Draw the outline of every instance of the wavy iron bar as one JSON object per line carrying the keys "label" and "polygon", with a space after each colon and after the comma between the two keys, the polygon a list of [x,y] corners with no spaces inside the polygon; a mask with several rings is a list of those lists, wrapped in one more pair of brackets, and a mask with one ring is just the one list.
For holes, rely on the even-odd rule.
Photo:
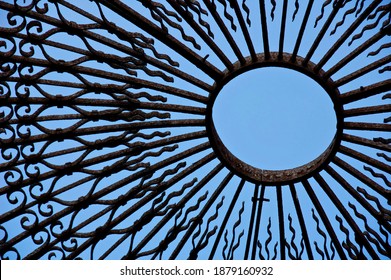
{"label": "wavy iron bar", "polygon": [[[0,6],[0,259],[391,259],[391,182],[390,65],[391,3],[381,0],[327,1],[163,0],[140,0],[134,1],[104,0],[85,1],[77,6],[74,1],[2,0]],[[332,100],[337,118],[337,131],[331,144],[319,157],[305,165],[286,170],[265,170],[254,167],[238,159],[224,145],[215,129],[212,116],[213,106],[217,96],[226,83],[247,71],[270,66],[288,68],[305,74],[320,84]]]}

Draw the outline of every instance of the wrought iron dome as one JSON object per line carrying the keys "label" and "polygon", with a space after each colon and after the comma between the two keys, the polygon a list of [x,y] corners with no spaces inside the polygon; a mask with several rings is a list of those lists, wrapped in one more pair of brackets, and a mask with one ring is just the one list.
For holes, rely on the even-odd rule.
{"label": "wrought iron dome", "polygon": [[[343,259],[390,259],[391,243],[390,121],[391,4],[388,0],[267,1],[190,0],[134,1],[104,0],[86,1],[0,1],[0,60],[1,64],[0,191],[0,254],[2,259]],[[250,70],[270,66],[286,68],[302,73],[316,81],[332,99],[337,120],[337,129],[331,144],[319,157],[305,165],[285,170],[266,170],[255,167],[237,158],[225,145],[215,128],[212,112],[216,97],[229,81]]]}

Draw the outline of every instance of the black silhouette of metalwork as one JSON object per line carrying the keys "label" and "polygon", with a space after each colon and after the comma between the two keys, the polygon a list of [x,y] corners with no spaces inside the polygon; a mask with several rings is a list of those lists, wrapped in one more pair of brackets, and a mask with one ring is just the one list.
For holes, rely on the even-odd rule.
{"label": "black silhouette of metalwork", "polygon": [[[117,259],[382,259],[391,257],[391,230],[390,133],[391,91],[390,67],[391,2],[379,0],[326,0],[318,7],[318,1],[295,1],[171,0],[159,1],[145,0],[43,1],[0,1],[0,107],[0,179],[0,255],[2,259]],[[327,150],[311,163],[288,170],[263,170],[249,165],[235,157],[222,143],[214,127],[212,115],[213,104],[220,90],[228,81],[249,70],[269,66],[289,68],[311,77],[323,87],[333,101],[338,123],[335,137]],[[290,19],[296,27],[290,30]],[[365,85],[365,76],[372,80]],[[257,9],[248,7],[255,2]]]}

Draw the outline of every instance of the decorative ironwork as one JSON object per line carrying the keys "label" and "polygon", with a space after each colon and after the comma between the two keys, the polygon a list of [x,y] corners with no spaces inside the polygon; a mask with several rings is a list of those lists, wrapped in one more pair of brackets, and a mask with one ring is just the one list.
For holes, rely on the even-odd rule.
{"label": "decorative ironwork", "polygon": [[[16,1],[0,1],[0,107],[0,196],[0,255],[2,259],[215,259],[382,259],[391,257],[391,229],[390,130],[391,94],[390,65],[391,3],[382,0],[270,1],[198,0],[132,1],[106,0],[82,1]],[[335,138],[327,150],[311,163],[289,170],[271,171],[255,168],[239,160],[224,146],[215,130],[212,117],[213,104],[220,90],[228,81],[248,70],[269,66],[284,67],[301,72],[318,82],[328,93],[334,104],[338,123]]]}

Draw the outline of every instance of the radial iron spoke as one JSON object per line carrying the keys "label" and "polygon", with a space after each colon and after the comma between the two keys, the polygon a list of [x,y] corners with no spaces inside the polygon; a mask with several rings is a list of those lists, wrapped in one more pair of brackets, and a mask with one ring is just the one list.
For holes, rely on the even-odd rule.
{"label": "radial iron spoke", "polygon": [[[114,227],[119,224],[127,218],[136,210],[141,209],[141,207],[155,198],[181,179],[195,171],[199,167],[206,164],[214,158],[213,154],[208,155],[184,171],[175,178],[174,178],[165,185],[159,186],[157,190],[143,197],[140,201],[133,205],[122,213],[109,224],[101,234],[104,236],[107,236],[108,231]],[[220,169],[216,167],[209,175],[204,177],[204,181],[199,183],[190,193],[193,195],[203,187],[203,184],[205,184],[214,176],[215,176]],[[88,240],[81,245],[86,248],[90,246],[93,242],[95,237]],[[138,246],[132,253],[135,256],[139,250],[143,247],[144,241],[141,241]],[[155,233],[159,230],[154,229],[159,228],[160,223],[147,235],[146,240],[150,236],[155,236],[151,233]],[[72,259],[76,257],[81,251],[70,254],[67,258]],[[183,203],[183,198],[182,200],[173,211],[177,212],[181,207]],[[169,215],[169,216],[166,215],[163,220],[168,220],[173,216]],[[188,196],[192,196],[189,193]]]}
{"label": "radial iron spoke", "polygon": [[324,56],[315,67],[315,71],[319,71],[335,53],[349,37],[359,26],[368,16],[382,1],[383,0],[375,0],[368,6],[364,12],[360,14],[360,15],[349,27],[344,33],[337,41],[327,52]]}
{"label": "radial iron spoke", "polygon": [[[80,106],[101,107],[109,107],[131,111],[131,106],[135,106],[139,109],[157,110],[161,111],[176,112],[199,115],[205,115],[205,108],[190,106],[186,106],[174,104],[143,102],[138,102],[134,105],[130,105],[128,101],[109,100],[101,99],[95,99],[93,100],[85,98],[81,98],[65,100],[60,100],[36,97],[24,99],[16,98],[9,98],[10,103],[17,105],[45,105],[53,107],[67,107]],[[89,115],[75,114],[68,114],[66,115],[51,115],[34,118],[34,122],[48,120],[58,120],[55,118],[74,119],[80,119],[84,118],[89,119]],[[91,120],[105,119],[105,115],[96,114],[96,117],[91,111]],[[13,119],[8,123],[15,124],[19,122],[27,124],[26,120],[21,121],[17,119]],[[121,120],[120,115],[117,120]],[[117,116],[113,113],[113,117]]]}
{"label": "radial iron spoke", "polygon": [[209,35],[204,32],[198,24],[194,21],[193,16],[184,10],[183,9],[177,2],[177,1],[172,0],[168,0],[168,2],[187,22],[207,44],[215,53],[224,64],[229,70],[233,70],[233,66],[229,59],[225,56],[224,52],[219,48]]}
{"label": "radial iron spoke", "polygon": [[353,102],[373,96],[391,90],[391,79],[386,80],[381,82],[375,83],[369,86],[361,87],[358,89],[347,92],[341,95],[341,99],[344,104],[352,103]]}
{"label": "radial iron spoke", "polygon": [[263,44],[265,57],[266,60],[270,58],[270,49],[269,42],[268,31],[266,15],[265,4],[265,0],[259,0],[260,10],[261,23],[262,33]]}
{"label": "radial iron spoke", "polygon": [[245,183],[245,179],[242,179],[235,193],[228,210],[225,216],[218,233],[209,257],[209,259],[213,259],[220,241],[223,233],[226,228],[227,223],[230,217],[240,195],[242,190]]}
{"label": "radial iron spoke", "polygon": [[349,164],[338,157],[335,157],[333,161],[335,164],[353,176],[358,179],[373,190],[386,199],[391,202],[391,191],[387,190],[381,186],[377,183],[366,176],[361,172]]}
{"label": "radial iron spoke", "polygon": [[350,109],[345,110],[344,113],[345,117],[352,117],[368,115],[375,114],[386,113],[391,112],[391,104],[387,104],[389,105],[383,105],[375,106],[365,107]]}
{"label": "radial iron spoke", "polygon": [[[129,156],[157,148],[162,147],[166,147],[172,144],[178,144],[182,142],[197,139],[204,138],[206,135],[205,130],[200,132],[190,133],[177,136],[156,141],[149,143],[144,145],[142,149],[135,147],[133,147],[106,154],[89,160],[86,160],[80,163],[80,167],[86,167],[115,159],[119,156]],[[68,168],[65,164],[65,168],[42,174],[41,177],[20,182],[17,187],[22,188],[34,183],[36,179],[45,180],[60,175],[64,173],[67,174],[74,170],[74,167],[70,166]],[[6,193],[12,190],[16,190],[15,186],[7,186],[0,189],[0,194]],[[95,143],[95,146],[93,145],[85,148],[85,150],[89,149],[100,148],[99,144]],[[60,154],[64,154],[64,151],[60,151],[55,153],[55,155]],[[62,193],[62,191],[53,193],[53,196]],[[47,154],[46,158],[52,154]],[[35,200],[31,206],[35,205]],[[50,196],[46,197],[49,198]]]}
{"label": "radial iron spoke", "polygon": [[284,213],[283,206],[282,193],[281,186],[276,186],[277,202],[278,210],[279,230],[280,249],[281,259],[286,259],[285,252],[285,242],[286,244],[285,238]]}
{"label": "radial iron spoke", "polygon": [[361,137],[356,136],[347,134],[343,134],[342,139],[343,140],[352,143],[381,150],[389,152],[391,152],[391,145],[389,145],[381,143]]}
{"label": "radial iron spoke", "polygon": [[[129,131],[143,129],[161,128],[178,127],[191,127],[204,126],[204,120],[167,120],[163,121],[159,121],[143,122],[124,124],[119,124],[107,126],[96,127],[77,129],[76,128],[58,129],[52,131],[48,134],[43,134],[35,136],[30,137],[30,139],[21,139],[19,138],[12,144],[10,146],[33,143],[44,141],[61,141],[65,139],[69,139],[80,136],[84,136],[91,135],[99,133],[104,133],[124,131]],[[69,137],[71,133],[73,137]]]}
{"label": "radial iron spoke", "polygon": [[302,182],[302,183],[310,198],[312,202],[320,216],[328,232],[339,255],[342,260],[346,260],[347,258],[345,253],[340,243],[331,223],[330,222],[326,213],[323,207],[315,193],[312,187],[307,180],[306,180]]}
{"label": "radial iron spoke", "polygon": [[282,59],[283,54],[284,50],[284,46],[285,30],[286,22],[287,10],[288,0],[284,0],[283,5],[283,9],[281,21],[281,26],[279,42],[279,53],[278,55],[279,59]]}
{"label": "radial iron spoke", "polygon": [[230,4],[234,6],[233,7],[235,11],[237,17],[243,34],[248,48],[253,61],[255,61],[257,60],[257,56],[255,51],[253,43],[248,30],[244,19],[240,9],[239,5],[237,1],[231,1]]}
{"label": "radial iron spoke", "polygon": [[258,202],[257,196],[258,196],[259,189],[259,185],[255,185],[254,191],[252,199],[252,207],[251,216],[249,221],[249,225],[247,241],[246,246],[244,259],[248,261],[248,257],[251,244],[251,239],[253,231],[254,224],[255,218],[255,214]]}
{"label": "radial iron spoke", "polygon": [[358,56],[363,52],[387,35],[391,32],[391,24],[388,25],[388,26],[377,33],[353,51],[351,52],[345,57],[332,67],[325,73],[325,77],[329,77],[333,75],[342,68]]}
{"label": "radial iron spoke", "polygon": [[348,83],[374,70],[378,69],[378,68],[387,64],[391,62],[391,55],[388,55],[362,68],[350,74],[343,77],[336,81],[335,80],[335,85],[339,87]]}
{"label": "radial iron spoke", "polygon": [[[99,232],[99,236],[95,235],[87,241],[80,246],[78,250],[68,256],[67,259],[72,259],[79,255],[82,251],[90,246],[97,238],[104,237],[108,234],[108,231],[123,221],[127,218],[134,212],[141,208],[144,205],[169,188],[177,182],[185,177],[195,171],[196,168],[206,164],[214,158],[214,154],[209,154],[187,169],[181,172],[176,176],[169,181],[167,181],[167,184],[159,186],[160,191],[152,192],[148,195],[145,196],[139,201],[130,207],[113,220],[111,222],[109,225],[105,225],[104,229]],[[116,202],[110,203],[111,205],[104,210],[99,213],[97,217],[101,217],[115,207],[123,204],[128,202],[134,195],[134,191],[132,188],[129,192],[122,196],[120,196]],[[72,229],[72,232],[76,232],[86,226],[90,221],[85,221],[85,222]]]}
{"label": "radial iron spoke", "polygon": [[305,221],[301,207],[297,194],[295,187],[292,183],[289,186],[293,201],[294,201],[295,208],[299,221],[303,239],[307,250],[308,258],[311,260],[315,259],[314,258],[311,247],[307,229],[305,222]]}
{"label": "radial iron spoke", "polygon": [[291,61],[296,61],[296,58],[300,47],[302,42],[304,33],[307,26],[308,20],[310,16],[311,11],[314,3],[314,0],[309,0],[307,7],[300,29],[295,45],[293,53],[291,57]]}
{"label": "radial iron spoke", "polygon": [[371,165],[389,174],[391,174],[391,166],[382,162],[372,158],[357,151],[344,146],[341,146],[339,150],[342,153],[360,161]]}
{"label": "radial iron spoke", "polygon": [[[234,175],[234,174],[230,172],[224,179],[214,193],[212,194],[211,199],[209,199],[207,203],[204,207],[202,211],[200,213],[199,217],[204,217],[206,213],[217,199],[226,187],[231,180]],[[190,237],[190,236],[195,229],[197,225],[196,223],[193,223],[187,232],[184,238],[182,238],[183,241],[187,241]],[[183,246],[177,246],[178,249],[182,249],[184,244],[180,244]],[[224,200],[225,196],[223,196]]]}
{"label": "radial iron spoke", "polygon": [[257,198],[258,203],[257,205],[256,224],[254,233],[252,253],[251,258],[253,260],[255,260],[257,245],[258,239],[259,241],[260,230],[260,226],[262,214],[263,202],[266,201],[268,201],[264,198],[265,192],[265,186],[261,186],[259,198]]}
{"label": "radial iron spoke", "polygon": [[[343,177],[330,166],[329,165],[326,169],[327,173],[329,173],[345,190],[361,204],[379,223],[380,224],[388,231],[391,232],[391,225],[386,221],[382,215],[379,215],[379,212],[349,184]],[[336,159],[336,164],[341,165],[342,169],[346,163],[339,159],[337,161]]]}
{"label": "radial iron spoke", "polygon": [[[145,62],[157,67],[203,89],[207,91],[211,89],[211,86],[204,82],[182,71],[181,70],[159,60],[144,53],[143,54],[123,44],[87,30],[82,30],[81,32],[85,37],[100,43],[134,57],[145,60]],[[27,35],[18,33],[13,36],[29,41],[33,44],[39,43],[42,46],[49,46],[88,56],[92,54],[91,52],[77,47],[45,39],[37,39]],[[46,20],[47,23],[60,28],[64,28],[63,23],[51,18],[42,18],[42,15],[31,12],[27,15],[42,20]],[[81,13],[88,18],[98,23],[102,23],[101,20],[83,10],[79,9],[71,4],[61,1],[63,5]],[[123,38],[127,36],[125,31],[120,29],[118,27],[113,30],[119,37]],[[0,31],[0,35],[4,33]],[[103,25],[102,28],[106,28]],[[101,52],[100,55],[104,55]]]}
{"label": "radial iron spoke", "polygon": [[214,79],[221,77],[221,72],[214,66],[210,63],[206,61],[201,57],[193,51],[179,41],[170,34],[166,34],[157,26],[146,18],[132,9],[132,8],[117,0],[101,0],[102,3],[114,12],[126,19],[130,21],[137,26],[150,34],[161,41],[191,62],[200,69],[204,71],[208,75]]}
{"label": "radial iron spoke", "polygon": [[[197,216],[197,221],[191,224],[190,228],[187,231],[180,241],[178,245],[173,252],[170,257],[171,260],[176,259],[181,250],[184,248],[185,243],[189,240],[191,235],[197,226],[201,225],[201,220],[202,222],[206,213],[212,205],[217,198],[221,193],[229,182],[229,180],[224,180],[219,186],[217,190],[213,193],[211,197],[206,204],[202,209]],[[203,180],[199,185],[202,186],[206,184],[208,180],[212,178],[212,176],[205,176]],[[216,174],[224,167],[221,163],[215,170]],[[189,254],[189,259],[197,259],[198,255],[193,256]],[[183,202],[186,203],[189,199],[189,197],[184,197]],[[233,175],[229,174],[226,178],[231,177]]]}
{"label": "radial iron spoke", "polygon": [[[390,42],[390,5],[381,0],[267,1],[228,0],[176,1],[137,0],[51,1],[0,1],[0,12],[4,18],[0,27],[0,195],[3,205],[0,214],[0,258],[29,259],[104,259],[121,257],[125,259],[288,259],[376,259],[389,257],[391,186],[390,146],[391,116]],[[215,102],[225,86],[246,72],[265,67],[286,68],[310,77],[327,92],[337,116],[336,135],[326,149],[316,158],[301,166],[280,170],[259,169],[233,154],[225,144],[214,124],[215,115],[218,111]],[[236,90],[240,96],[251,90],[245,82]],[[263,77],[258,76],[261,85],[258,91],[264,90]],[[266,163],[267,159],[261,156],[259,164]],[[348,48],[353,42],[357,45],[352,50]]]}
{"label": "radial iron spoke", "polygon": [[[178,161],[205,150],[209,148],[209,142],[204,144],[200,145],[162,161],[154,165],[149,168],[135,173],[128,177],[124,178],[105,188],[95,193],[86,199],[80,201],[79,204],[82,206],[87,204],[91,201],[95,201],[100,198],[110,193],[118,188],[130,183],[131,182],[149,175],[158,170]],[[74,211],[76,207],[72,206],[60,211],[53,215],[49,218],[41,222],[36,226],[34,230],[39,231],[44,228],[50,224],[54,221],[59,220],[63,217],[68,215]],[[29,236],[29,232],[25,231],[7,242],[4,246],[4,250],[14,245]],[[127,195],[129,197],[137,193],[141,188],[133,188]]]}
{"label": "radial iron spoke", "polygon": [[[143,239],[133,250],[123,257],[123,259],[128,259],[132,257],[137,257],[137,255],[140,251],[160,230],[174,215],[184,207],[187,201],[188,201],[198,192],[216,175],[220,172],[223,167],[220,163],[209,173],[187,194],[177,203],[176,203],[174,208],[166,215],[159,222]],[[205,164],[205,159],[203,163],[202,161],[197,162],[187,169],[193,172],[201,165],[201,166]],[[208,155],[208,161],[211,160],[210,155]],[[181,176],[180,179],[183,179],[183,176]],[[183,240],[184,243],[188,240]],[[179,251],[176,252],[179,253]]]}
{"label": "radial iron spoke", "polygon": [[[355,221],[354,220],[343,205],[342,203],[337,196],[331,189],[327,183],[321,175],[317,174],[314,177],[315,179],[319,184],[343,216],[354,231],[356,236],[356,241],[362,244],[369,253],[373,259],[379,259],[379,257],[374,250],[365,237]],[[360,257],[365,258],[364,254]]]}
{"label": "radial iron spoke", "polygon": [[372,123],[368,123],[350,122],[345,122],[344,124],[344,128],[348,130],[350,129],[355,130],[375,131],[381,131],[390,132],[391,130],[391,124],[386,124]]}
{"label": "radial iron spoke", "polygon": [[307,65],[313,55],[321,42],[325,34],[329,28],[335,17],[339,11],[342,6],[342,4],[343,0],[336,0],[333,5],[333,8],[327,20],[318,34],[315,40],[307,54],[303,62],[303,65]]}
{"label": "radial iron spoke", "polygon": [[64,68],[58,69],[56,67],[52,68],[54,66],[47,61],[39,59],[28,59],[21,57],[17,56],[13,56],[12,61],[19,62],[25,62],[30,63],[35,66],[46,67],[46,72],[66,72],[72,74],[82,74],[94,76],[100,78],[108,79],[119,82],[122,82],[133,85],[133,87],[140,88],[145,88],[167,93],[172,95],[181,97],[200,102],[205,103],[207,102],[207,98],[189,91],[178,89],[174,87],[156,83],[149,81],[131,77],[126,75],[117,74],[101,70],[95,69],[90,68],[82,66],[64,65],[65,69]]}
{"label": "radial iron spoke", "polygon": [[244,57],[235,41],[230,32],[224,23],[216,9],[216,5],[214,2],[213,4],[208,0],[203,0],[204,3],[212,15],[217,24],[224,35],[230,46],[241,63],[241,64],[245,64],[245,60]]}
{"label": "radial iron spoke", "polygon": [[[87,30],[78,30],[78,34],[82,34],[86,37],[94,40],[115,49],[118,49],[133,56],[143,59],[145,59],[144,55],[140,57],[140,53],[119,43],[94,33],[90,32]],[[60,28],[69,33],[71,33],[70,26],[61,21],[55,19],[51,17],[45,16],[39,13],[36,13],[32,11],[28,11],[26,14],[30,17],[40,20],[51,25],[56,26]],[[65,49],[66,50],[75,51],[80,53],[80,49],[55,42],[56,43],[52,43],[48,40],[43,41],[50,45]],[[199,84],[201,88],[207,89],[211,87],[204,83],[194,78],[190,78],[187,74],[180,76],[184,79],[195,84]],[[10,11],[14,7],[6,3],[0,3],[0,7],[4,8]],[[171,67],[168,72],[173,72],[176,74],[180,74],[180,71],[176,70]],[[158,66],[163,66],[163,68],[168,69],[162,62],[158,62]],[[122,32],[120,36],[122,38],[127,36],[126,32]],[[152,58],[152,64],[156,64],[157,60]],[[78,8],[69,4],[73,9],[79,10]],[[37,40],[35,39],[31,39],[31,40],[34,45]],[[86,54],[90,54],[90,52],[81,51],[81,53]],[[102,56],[103,54],[102,52],[98,53]],[[120,29],[116,28],[115,30],[117,31]],[[30,41],[29,37],[25,37],[29,40]],[[99,19],[98,22],[102,22]],[[21,36],[26,36],[22,34]],[[92,19],[96,19],[95,17]]]}

